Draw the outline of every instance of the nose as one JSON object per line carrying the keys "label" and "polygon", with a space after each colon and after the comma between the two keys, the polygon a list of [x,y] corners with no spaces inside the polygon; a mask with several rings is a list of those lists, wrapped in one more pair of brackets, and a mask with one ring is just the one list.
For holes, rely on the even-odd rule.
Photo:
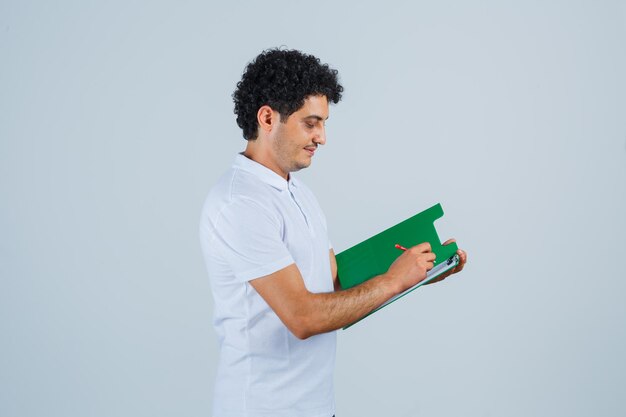
{"label": "nose", "polygon": [[320,132],[319,130],[317,134],[313,139],[314,143],[321,145],[324,145],[326,142],[325,126],[322,126]]}

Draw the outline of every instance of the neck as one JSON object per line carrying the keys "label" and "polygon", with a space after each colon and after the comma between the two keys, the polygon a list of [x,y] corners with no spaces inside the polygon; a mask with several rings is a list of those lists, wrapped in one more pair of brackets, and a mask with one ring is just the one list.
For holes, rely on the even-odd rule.
{"label": "neck", "polygon": [[246,148],[242,154],[248,158],[266,167],[287,180],[289,179],[289,173],[281,169],[274,159],[269,147],[269,141],[262,141],[260,137],[255,140],[249,140],[247,144]]}

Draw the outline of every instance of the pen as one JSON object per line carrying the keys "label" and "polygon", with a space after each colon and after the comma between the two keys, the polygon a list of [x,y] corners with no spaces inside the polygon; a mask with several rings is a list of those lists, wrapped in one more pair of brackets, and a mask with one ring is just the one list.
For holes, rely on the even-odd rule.
{"label": "pen", "polygon": [[399,249],[403,251],[407,251],[407,248],[404,247],[398,244],[395,244],[395,248]]}

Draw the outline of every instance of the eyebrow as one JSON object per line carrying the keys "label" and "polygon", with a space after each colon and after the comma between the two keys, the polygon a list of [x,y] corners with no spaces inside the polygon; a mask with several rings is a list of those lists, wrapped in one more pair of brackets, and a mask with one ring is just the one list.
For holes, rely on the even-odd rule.
{"label": "eyebrow", "polygon": [[308,116],[303,118],[303,120],[307,119],[311,119],[311,118],[315,119],[319,121],[327,120],[329,117],[329,116],[325,119],[322,117],[318,115],[310,115]]}

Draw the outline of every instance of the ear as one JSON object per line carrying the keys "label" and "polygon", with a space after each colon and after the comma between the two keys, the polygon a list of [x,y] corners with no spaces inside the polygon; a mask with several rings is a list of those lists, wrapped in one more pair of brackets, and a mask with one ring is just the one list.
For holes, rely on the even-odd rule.
{"label": "ear", "polygon": [[278,117],[278,113],[274,111],[271,107],[267,105],[262,105],[259,109],[257,113],[257,122],[260,130],[262,130],[269,134],[275,124],[279,122]]}

